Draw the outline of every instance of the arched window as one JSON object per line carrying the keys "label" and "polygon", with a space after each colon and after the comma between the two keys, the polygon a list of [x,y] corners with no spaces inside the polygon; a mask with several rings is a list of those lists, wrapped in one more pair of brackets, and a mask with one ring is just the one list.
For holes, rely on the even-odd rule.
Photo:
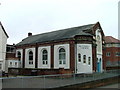
{"label": "arched window", "polygon": [[15,66],[17,66],[17,62],[15,62]]}
{"label": "arched window", "polygon": [[83,55],[83,63],[86,63],[86,55]]}
{"label": "arched window", "polygon": [[47,50],[43,50],[42,53],[42,62],[44,65],[48,64],[48,54]]}
{"label": "arched window", "polygon": [[21,60],[21,52],[18,51],[17,54],[18,59]]}
{"label": "arched window", "polygon": [[88,57],[88,65],[92,64],[90,63],[91,61],[91,57]]}
{"label": "arched window", "polygon": [[81,62],[81,54],[79,52],[78,57],[78,62]]}
{"label": "arched window", "polygon": [[31,50],[29,53],[29,64],[33,64],[33,52]]}
{"label": "arched window", "polygon": [[59,51],[59,64],[66,64],[66,53],[64,48],[60,48]]}

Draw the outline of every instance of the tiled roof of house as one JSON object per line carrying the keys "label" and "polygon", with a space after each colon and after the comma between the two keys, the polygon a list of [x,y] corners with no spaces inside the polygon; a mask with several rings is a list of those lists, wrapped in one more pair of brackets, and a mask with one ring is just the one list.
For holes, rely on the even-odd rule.
{"label": "tiled roof of house", "polygon": [[33,35],[26,38],[21,41],[20,43],[16,44],[16,46],[28,44],[40,43],[44,42],[48,42],[52,41],[61,40],[72,38],[73,38],[77,35],[78,35],[92,36],[92,34],[86,32],[85,30],[92,30],[92,27],[96,24],[90,24],[88,25],[81,26],[77,27],[74,27],[66,29],[59,30],[45,33],[41,34]]}
{"label": "tiled roof of house", "polygon": [[108,43],[120,43],[120,40],[117,39],[111,36],[106,36],[105,38],[105,42]]}
{"label": "tiled roof of house", "polygon": [[4,28],[0,20],[0,25],[3,31],[7,37],[8,38],[9,37]]}

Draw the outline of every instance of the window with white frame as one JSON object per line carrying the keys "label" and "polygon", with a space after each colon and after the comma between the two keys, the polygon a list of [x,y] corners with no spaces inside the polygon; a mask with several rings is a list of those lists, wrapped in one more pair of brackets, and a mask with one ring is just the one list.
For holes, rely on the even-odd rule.
{"label": "window with white frame", "polygon": [[8,46],[7,44],[6,51],[8,53],[14,53],[15,51],[15,47],[13,46]]}
{"label": "window with white frame", "polygon": [[10,62],[10,65],[12,65],[12,62]]}
{"label": "window with white frame", "polygon": [[15,62],[15,66],[17,66],[17,62]]}
{"label": "window with white frame", "polygon": [[116,56],[120,56],[120,52],[116,52],[115,54]]}
{"label": "window with white frame", "polygon": [[61,65],[66,64],[66,53],[64,48],[60,48],[59,51],[59,64]]}
{"label": "window with white frame", "polygon": [[48,54],[47,50],[43,50],[42,53],[42,61],[43,65],[47,65],[48,63]]}
{"label": "window with white frame", "polygon": [[78,62],[81,62],[81,54],[79,52],[78,57]]}
{"label": "window with white frame", "polygon": [[86,55],[83,55],[83,63],[86,63]]}
{"label": "window with white frame", "polygon": [[92,64],[90,63],[91,61],[91,57],[88,57],[88,65]]}
{"label": "window with white frame", "polygon": [[108,52],[107,51],[106,56],[110,56],[110,52]]}
{"label": "window with white frame", "polygon": [[33,64],[33,53],[34,52],[30,51],[28,56],[29,62],[29,64]]}

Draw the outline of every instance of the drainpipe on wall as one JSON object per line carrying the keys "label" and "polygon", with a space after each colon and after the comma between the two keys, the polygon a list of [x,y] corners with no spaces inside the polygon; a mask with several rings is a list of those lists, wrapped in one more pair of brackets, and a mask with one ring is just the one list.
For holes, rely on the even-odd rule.
{"label": "drainpipe on wall", "polygon": [[77,71],[77,44],[75,40],[75,47],[74,45],[75,49],[75,72],[74,72],[76,75]]}

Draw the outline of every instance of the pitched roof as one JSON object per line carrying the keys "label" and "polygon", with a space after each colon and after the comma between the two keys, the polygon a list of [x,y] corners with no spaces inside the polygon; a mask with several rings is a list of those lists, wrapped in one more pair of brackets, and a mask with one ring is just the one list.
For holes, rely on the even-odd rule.
{"label": "pitched roof", "polygon": [[3,31],[7,37],[8,39],[9,37],[4,28],[0,20],[0,26],[1,26]]}
{"label": "pitched roof", "polygon": [[111,36],[106,36],[105,38],[105,42],[108,43],[120,43],[120,40],[117,39]]}
{"label": "pitched roof", "polygon": [[32,44],[36,43],[47,42],[59,40],[62,40],[72,38],[76,36],[77,35],[82,35],[91,36],[93,35],[84,31],[87,30],[91,30],[92,28],[95,24],[90,24],[88,25],[81,26],[77,27],[74,27],[66,29],[54,31],[41,34],[37,34],[37,35],[30,36],[22,40],[20,43],[16,44],[16,46],[28,44]]}

